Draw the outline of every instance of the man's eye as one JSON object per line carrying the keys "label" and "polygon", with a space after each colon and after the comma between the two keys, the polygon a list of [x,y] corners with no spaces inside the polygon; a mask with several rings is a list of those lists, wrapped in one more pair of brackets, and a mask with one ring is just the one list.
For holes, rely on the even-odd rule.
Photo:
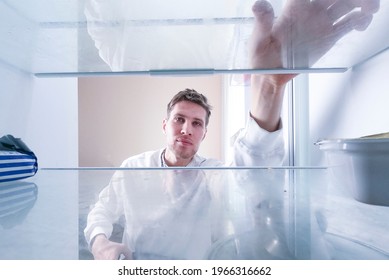
{"label": "man's eye", "polygon": [[194,122],[193,124],[194,126],[198,126],[202,127],[202,123],[200,122]]}
{"label": "man's eye", "polygon": [[184,121],[184,118],[180,117],[176,117],[175,120],[175,121],[180,123],[184,123],[185,119]]}

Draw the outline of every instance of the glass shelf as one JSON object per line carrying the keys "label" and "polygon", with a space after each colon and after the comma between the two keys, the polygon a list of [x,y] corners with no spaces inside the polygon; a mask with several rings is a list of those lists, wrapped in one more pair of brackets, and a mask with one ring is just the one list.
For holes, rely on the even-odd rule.
{"label": "glass shelf", "polygon": [[[0,184],[0,259],[92,259],[83,232],[86,225],[86,218],[102,189],[112,180],[111,186],[129,194],[123,202],[127,211],[128,225],[134,233],[135,258],[144,259],[174,258],[183,259],[189,258],[220,259],[389,259],[388,215],[389,208],[364,204],[353,200],[345,189],[330,182],[326,168],[286,168],[243,168],[117,169],[105,168],[63,169],[42,169],[33,177],[27,180]],[[123,234],[123,219],[115,224],[111,240],[120,241]],[[115,184],[120,177],[122,185]],[[187,231],[191,232],[191,236],[183,234]]]}
{"label": "glass shelf", "polygon": [[[246,57],[246,43],[252,28],[253,21],[251,7],[254,1],[230,0],[226,6],[225,1],[157,1],[121,1],[66,0],[9,1],[5,0],[0,2],[1,34],[0,62],[23,71],[43,76],[50,75],[127,74],[160,74],[164,75],[189,74],[207,74],[231,72],[245,72],[249,69]],[[381,1],[381,7],[370,27],[364,32],[352,32],[337,43],[334,48],[311,68],[307,68],[303,63],[295,62],[284,69],[269,69],[269,71],[318,72],[341,72],[366,60],[389,47],[389,37],[381,35],[389,23],[389,9],[387,1]],[[277,16],[280,12],[283,1],[271,1]],[[288,50],[290,58],[295,57],[298,50]]]}

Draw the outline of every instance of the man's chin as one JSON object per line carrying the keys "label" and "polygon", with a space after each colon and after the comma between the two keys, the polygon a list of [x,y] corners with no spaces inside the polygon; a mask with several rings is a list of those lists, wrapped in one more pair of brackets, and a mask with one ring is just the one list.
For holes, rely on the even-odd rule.
{"label": "man's chin", "polygon": [[194,156],[196,153],[192,151],[187,151],[179,150],[181,151],[177,151],[176,156],[177,154],[177,158],[180,158],[184,160],[191,160]]}

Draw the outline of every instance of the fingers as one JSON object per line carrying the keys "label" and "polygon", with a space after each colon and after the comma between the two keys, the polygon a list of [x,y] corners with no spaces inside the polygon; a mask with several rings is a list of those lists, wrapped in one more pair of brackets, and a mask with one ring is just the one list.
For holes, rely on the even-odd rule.
{"label": "fingers", "polygon": [[333,42],[334,43],[348,33],[353,30],[363,31],[368,27],[372,20],[373,16],[368,14],[368,15],[358,11],[359,12],[353,12],[343,18],[338,22],[334,25],[333,30],[334,32],[332,37],[331,38]]}
{"label": "fingers", "polygon": [[374,15],[368,14],[363,14],[360,16],[355,17],[354,22],[354,29],[359,31],[363,31],[367,29],[367,28],[370,24],[372,22],[373,16]]}
{"label": "fingers", "polygon": [[[364,31],[370,24],[373,18],[373,14],[379,10],[380,4],[380,0],[347,0],[339,1],[339,0],[328,9],[328,13],[329,17],[334,17],[339,21],[334,23],[334,28],[335,34],[340,37],[347,33],[353,30]],[[334,10],[339,9],[336,11]]]}
{"label": "fingers", "polygon": [[379,12],[378,11],[380,7],[380,0],[360,0],[361,2],[361,11],[366,14],[375,14],[373,13]]}
{"label": "fingers", "polygon": [[[327,13],[330,19],[334,21],[334,22],[356,9],[359,9],[362,13],[366,15],[370,15],[377,12],[380,6],[380,0],[340,0],[336,1],[326,0],[315,0],[322,5],[327,4],[325,5],[331,4],[328,9]],[[331,2],[335,2],[332,5]]]}
{"label": "fingers", "polygon": [[286,4],[289,5],[298,5],[307,4],[311,2],[311,0],[288,0]]}
{"label": "fingers", "polygon": [[325,7],[327,8],[339,0],[314,0],[313,2],[318,5],[323,6],[321,7]]}
{"label": "fingers", "polygon": [[359,11],[355,11],[347,15],[334,25],[334,30],[336,34],[339,34],[336,36],[342,36],[347,33],[353,30],[364,31],[370,24],[373,18],[373,15],[364,13]]}
{"label": "fingers", "polygon": [[340,18],[351,12],[355,7],[349,3],[352,2],[348,0],[344,0],[342,1],[338,1],[336,2],[327,9],[327,14],[330,19],[335,22],[336,21]]}

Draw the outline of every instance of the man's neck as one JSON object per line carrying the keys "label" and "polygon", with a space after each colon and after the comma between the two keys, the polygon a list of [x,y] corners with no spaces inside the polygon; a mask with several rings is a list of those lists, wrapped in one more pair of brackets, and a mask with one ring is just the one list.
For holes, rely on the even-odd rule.
{"label": "man's neck", "polygon": [[194,158],[188,159],[177,158],[172,152],[171,152],[167,149],[166,149],[163,154],[163,159],[165,164],[169,167],[184,167],[188,165],[192,160]]}

